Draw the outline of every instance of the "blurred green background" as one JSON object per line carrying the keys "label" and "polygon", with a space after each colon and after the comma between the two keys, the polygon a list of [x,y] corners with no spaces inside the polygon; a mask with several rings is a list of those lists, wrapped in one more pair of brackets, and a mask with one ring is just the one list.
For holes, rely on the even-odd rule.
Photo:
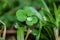
{"label": "blurred green background", "polygon": [[[12,26],[17,26],[15,25],[17,22],[19,25],[26,26],[26,24],[24,22],[22,23],[17,20],[17,18],[16,18],[16,12],[18,9],[22,9],[27,6],[27,7],[34,7],[37,11],[40,12],[40,11],[42,8],[45,8],[48,11],[47,9],[49,9],[50,13],[52,14],[53,17],[55,19],[56,18],[54,13],[54,5],[53,4],[55,3],[56,6],[57,7],[57,9],[60,8],[60,0],[45,0],[43,2],[45,1],[45,2],[48,7],[48,8],[47,7],[45,8],[45,6],[44,6],[45,4],[43,5],[43,3],[41,2],[41,0],[0,0],[0,20],[2,20],[6,24],[7,27],[7,29],[10,29]],[[55,40],[54,32],[53,32],[53,26],[55,26],[55,25],[51,26],[52,25],[52,22],[51,22],[52,20],[47,23],[48,25],[47,25],[47,27],[42,27],[41,32],[37,30],[39,29],[39,25],[41,25],[41,24],[38,24],[37,28],[36,27],[32,27],[33,32],[30,34],[33,35],[34,37],[36,37],[36,40]],[[27,32],[27,28],[29,28],[29,27],[24,27],[26,29],[24,31]],[[0,30],[2,28],[2,25],[0,25]],[[46,26],[44,23],[43,26]],[[31,39],[34,40],[35,38]],[[52,19],[52,17],[49,18]],[[60,14],[58,14],[59,16]],[[60,11],[60,9],[59,10]],[[48,15],[48,14],[46,13]],[[48,27],[48,26],[50,26]],[[35,36],[35,35],[37,35]],[[46,8],[47,8],[47,9]],[[33,10],[32,10],[33,11]],[[60,12],[59,12],[60,13]],[[47,16],[48,17],[48,16]],[[60,17],[60,16],[59,17]],[[48,24],[49,23],[49,24]],[[57,25],[57,24],[56,24]],[[25,34],[26,35],[26,34]],[[41,34],[41,35],[40,35]],[[39,35],[39,36],[38,36]],[[37,36],[37,37],[36,36]]]}

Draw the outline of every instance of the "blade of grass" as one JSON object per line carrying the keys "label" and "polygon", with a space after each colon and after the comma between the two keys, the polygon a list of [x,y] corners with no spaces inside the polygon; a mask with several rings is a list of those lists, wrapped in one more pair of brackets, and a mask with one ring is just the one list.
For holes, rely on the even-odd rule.
{"label": "blade of grass", "polygon": [[42,32],[41,34],[41,38],[44,39],[49,40]]}
{"label": "blade of grass", "polygon": [[41,9],[45,10],[43,11],[48,13],[45,14],[48,15],[49,18],[52,23],[54,23],[54,19],[49,9],[44,0],[41,0],[42,3],[44,7]]}
{"label": "blade of grass", "polygon": [[41,37],[41,33],[42,27],[43,25],[41,21],[39,22],[40,26],[39,24],[39,30],[36,32],[38,32],[36,36],[36,40],[39,40]]}
{"label": "blade of grass", "polygon": [[44,28],[47,32],[51,40],[52,40],[51,36],[47,28],[45,26]]}
{"label": "blade of grass", "polygon": [[21,27],[19,29],[18,27],[17,34],[17,40],[24,40],[24,29],[25,28]]}
{"label": "blade of grass", "polygon": [[40,38],[40,29],[38,33],[36,36],[36,40],[39,40]]}
{"label": "blade of grass", "polygon": [[46,4],[44,0],[41,0],[41,1],[43,4],[47,12],[50,13],[49,9]]}
{"label": "blade of grass", "polygon": [[58,28],[59,24],[59,14],[56,6],[54,2],[53,6],[54,4],[54,11],[56,22],[55,26],[56,25]]}

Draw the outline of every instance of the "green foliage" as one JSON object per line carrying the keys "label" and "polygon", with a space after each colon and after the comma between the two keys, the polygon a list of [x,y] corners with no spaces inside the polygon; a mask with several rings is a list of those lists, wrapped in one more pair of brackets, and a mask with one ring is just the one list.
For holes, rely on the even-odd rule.
{"label": "green foliage", "polygon": [[34,10],[33,12],[31,7],[26,7],[26,9],[25,7],[23,11],[22,9],[17,11],[16,14],[18,20],[22,22],[26,21],[26,24],[30,26],[32,26],[32,25],[37,23],[38,22],[38,18],[33,14],[35,14]]}
{"label": "green foliage", "polygon": [[55,4],[54,5],[54,10],[56,22],[56,26],[59,27],[60,16],[59,9],[58,7],[58,10]]}
{"label": "green foliage", "polygon": [[17,18],[18,20],[23,22],[24,21],[25,21],[27,17],[24,12],[23,10],[18,10],[16,13]]}
{"label": "green foliage", "polygon": [[17,29],[17,40],[24,40],[24,29],[25,28],[21,27]]}
{"label": "green foliage", "polygon": [[27,8],[29,7],[25,7],[24,10],[25,11],[27,16],[33,16],[35,14],[34,11],[32,11],[31,7]]}
{"label": "green foliage", "polygon": [[[32,32],[31,34],[36,37],[34,38],[37,40],[55,40],[54,31],[53,33],[53,28],[56,27],[58,28],[60,23],[59,24],[60,20],[60,6],[59,5],[60,1],[58,0],[0,0],[0,20],[1,20],[6,24],[7,28],[7,29],[12,27],[12,26],[16,27],[14,28],[17,29],[17,40],[24,40],[24,35],[27,35],[24,33],[26,33],[28,28],[31,28]],[[2,28],[1,26],[0,28]],[[21,27],[20,28],[20,26],[21,26]],[[30,26],[32,27],[29,27]]]}

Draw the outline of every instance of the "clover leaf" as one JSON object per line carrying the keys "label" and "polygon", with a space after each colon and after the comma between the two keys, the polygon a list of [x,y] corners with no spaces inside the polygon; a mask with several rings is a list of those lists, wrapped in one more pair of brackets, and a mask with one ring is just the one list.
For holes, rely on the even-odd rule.
{"label": "clover leaf", "polygon": [[34,24],[38,22],[38,18],[35,16],[31,17],[33,18],[32,21]]}
{"label": "clover leaf", "polygon": [[18,10],[16,13],[17,19],[22,22],[26,20],[27,16],[25,15],[23,10]]}
{"label": "clover leaf", "polygon": [[32,16],[36,13],[34,11],[33,13],[33,9],[32,11],[30,7],[25,7],[24,10],[26,12],[27,16]]}
{"label": "clover leaf", "polygon": [[32,22],[28,21],[26,21],[26,23],[27,25],[32,26],[34,24]]}
{"label": "clover leaf", "polygon": [[[38,22],[38,18],[36,16],[32,16],[32,17],[28,17],[27,20],[26,20],[26,24],[31,26],[36,23]],[[29,20],[28,21],[29,18],[31,19]]]}

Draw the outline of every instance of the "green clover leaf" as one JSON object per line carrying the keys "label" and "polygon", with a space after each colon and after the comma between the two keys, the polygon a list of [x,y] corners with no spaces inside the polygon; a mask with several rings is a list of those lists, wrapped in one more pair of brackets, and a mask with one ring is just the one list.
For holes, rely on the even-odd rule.
{"label": "green clover leaf", "polygon": [[29,16],[33,16],[35,14],[30,7],[25,7],[24,9],[28,17]]}
{"label": "green clover leaf", "polygon": [[34,24],[38,22],[38,18],[35,16],[31,17],[33,18],[32,21]]}
{"label": "green clover leaf", "polygon": [[32,26],[33,25],[32,18],[33,17],[27,17],[26,24],[30,26]]}
{"label": "green clover leaf", "polygon": [[26,21],[26,23],[27,25],[32,26],[34,24],[32,22],[28,21]]}
{"label": "green clover leaf", "polygon": [[17,19],[22,22],[26,20],[27,16],[25,15],[23,10],[18,10],[16,13]]}
{"label": "green clover leaf", "polygon": [[36,23],[38,22],[38,18],[35,16],[31,16],[33,17],[28,17],[26,21],[26,24],[31,26]]}

